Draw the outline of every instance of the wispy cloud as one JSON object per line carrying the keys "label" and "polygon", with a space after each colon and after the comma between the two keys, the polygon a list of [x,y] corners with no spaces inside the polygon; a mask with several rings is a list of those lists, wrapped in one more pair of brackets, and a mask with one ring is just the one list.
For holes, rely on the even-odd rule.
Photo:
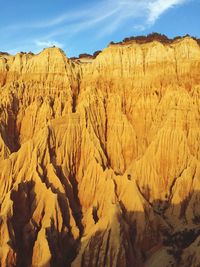
{"label": "wispy cloud", "polygon": [[[192,0],[116,0],[103,0],[101,1],[95,1],[94,4],[87,8],[83,6],[79,7],[77,11],[69,11],[51,19],[49,19],[42,21],[37,21],[29,23],[10,25],[3,29],[11,34],[14,32],[21,32],[23,29],[28,31],[34,38],[32,36],[32,44],[36,46],[36,48],[50,46],[54,45],[62,47],[64,45],[57,40],[70,38],[82,32],[90,33],[89,29],[95,29],[97,33],[89,38],[101,38],[109,35],[121,28],[128,23],[129,27],[134,31],[143,31],[150,27],[169,9],[183,4]],[[41,38],[41,30],[44,34]]]}
{"label": "wispy cloud", "polygon": [[88,10],[81,10],[83,11],[69,12],[68,12],[61,14],[58,16],[51,19],[47,19],[42,21],[34,21],[27,23],[17,23],[13,25],[9,25],[3,28],[6,30],[10,30],[29,29],[39,29],[48,28],[63,24],[64,23],[73,23],[75,19],[76,20],[80,19],[88,15]]}
{"label": "wispy cloud", "polygon": [[[55,18],[51,21],[42,24],[43,27],[58,26],[47,34],[46,38],[50,38],[63,35],[67,33],[70,35],[74,35],[82,31],[86,31],[90,28],[98,27],[98,32],[97,36],[104,36],[110,34],[115,31],[129,20],[132,28],[139,31],[144,30],[153,25],[161,15],[169,9],[182,4],[189,1],[189,0],[123,0],[105,0],[98,4],[93,6],[89,9],[74,13],[67,13]],[[137,23],[136,19],[140,19],[140,24]]]}

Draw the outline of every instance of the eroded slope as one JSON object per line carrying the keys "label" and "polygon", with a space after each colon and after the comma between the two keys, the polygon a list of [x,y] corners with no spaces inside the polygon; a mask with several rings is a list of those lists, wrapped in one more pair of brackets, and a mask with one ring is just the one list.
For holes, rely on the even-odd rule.
{"label": "eroded slope", "polygon": [[49,48],[37,55],[27,54],[19,54],[12,56],[0,54],[0,234],[0,258],[1,266],[85,266],[144,266],[148,267],[163,266],[200,266],[198,253],[200,232],[200,161],[200,48],[197,42],[191,38],[187,37],[166,45],[156,41],[145,44],[131,43],[111,45],[91,61],[69,60],[59,48]]}

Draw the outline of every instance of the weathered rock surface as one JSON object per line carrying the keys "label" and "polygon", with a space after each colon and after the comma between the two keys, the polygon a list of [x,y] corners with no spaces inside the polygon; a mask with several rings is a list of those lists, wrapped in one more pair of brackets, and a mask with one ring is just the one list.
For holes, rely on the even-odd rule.
{"label": "weathered rock surface", "polygon": [[199,248],[200,230],[200,46],[193,38],[186,37],[167,44],[156,41],[140,44],[134,41],[123,44],[110,45],[95,58],[74,60],[66,57],[62,50],[55,48],[47,48],[37,55],[20,53],[15,56],[0,53],[0,267],[50,266],[55,267],[71,266],[76,267],[157,267],[177,266],[192,267],[200,266]]}

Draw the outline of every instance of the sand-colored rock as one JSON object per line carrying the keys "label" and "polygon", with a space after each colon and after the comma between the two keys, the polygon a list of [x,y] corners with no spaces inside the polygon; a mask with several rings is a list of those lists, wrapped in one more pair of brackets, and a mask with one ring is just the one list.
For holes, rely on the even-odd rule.
{"label": "sand-colored rock", "polygon": [[196,267],[200,265],[199,253],[200,223],[200,47],[194,38],[186,37],[167,44],[156,41],[140,44],[135,41],[110,45],[94,58],[75,60],[67,58],[62,50],[54,47],[46,49],[37,55],[20,53],[14,56],[0,53],[0,266],[4,267],[17,266],[64,267],[68,266],[79,267],[165,267],[173,266]]}

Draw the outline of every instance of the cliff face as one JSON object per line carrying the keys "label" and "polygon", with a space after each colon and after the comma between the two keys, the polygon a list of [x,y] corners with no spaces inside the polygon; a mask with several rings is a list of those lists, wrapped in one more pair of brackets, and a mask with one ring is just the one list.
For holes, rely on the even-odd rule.
{"label": "cliff face", "polygon": [[59,48],[49,48],[37,55],[27,54],[18,54],[14,56],[0,53],[0,267],[19,266],[40,266],[106,267],[131,266],[144,267],[191,266],[196,267],[200,265],[199,250],[200,226],[200,45],[191,38],[187,37],[166,45],[156,41],[145,44],[132,43],[111,45],[94,59],[69,60]]}

